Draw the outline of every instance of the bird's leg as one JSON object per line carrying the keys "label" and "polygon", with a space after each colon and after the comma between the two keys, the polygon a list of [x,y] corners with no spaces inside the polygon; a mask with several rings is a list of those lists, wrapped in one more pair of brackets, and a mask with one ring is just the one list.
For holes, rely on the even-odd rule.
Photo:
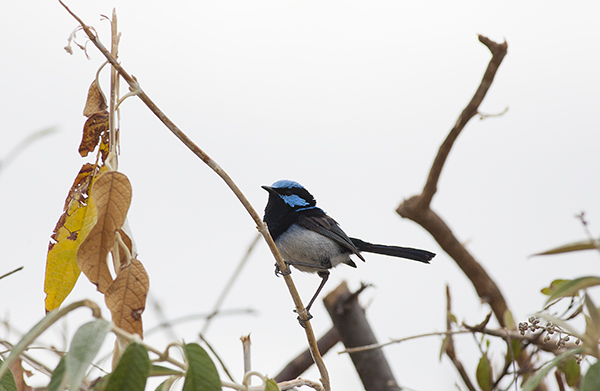
{"label": "bird's leg", "polygon": [[322,279],[322,280],[317,290],[309,302],[310,303],[306,306],[307,318],[308,319],[302,319],[298,316],[298,320],[303,327],[304,327],[304,323],[309,320],[312,319],[312,315],[310,313],[310,309],[321,291],[327,281],[329,277],[330,273],[329,271],[319,271],[318,274]]}
{"label": "bird's leg", "polygon": [[282,272],[280,268],[278,263],[275,263],[275,274],[277,277],[282,276],[290,275],[291,273],[291,268],[289,268],[289,263],[286,262],[286,265],[288,265],[288,271],[286,272]]}

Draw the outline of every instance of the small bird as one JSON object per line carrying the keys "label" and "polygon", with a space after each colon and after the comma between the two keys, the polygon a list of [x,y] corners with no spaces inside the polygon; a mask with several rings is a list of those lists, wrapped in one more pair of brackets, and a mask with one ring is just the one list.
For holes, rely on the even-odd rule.
{"label": "small bird", "polygon": [[[431,252],[418,249],[369,243],[360,239],[348,237],[335,220],[326,214],[323,210],[316,206],[316,200],[304,187],[295,181],[287,180],[280,180],[269,186],[262,186],[270,195],[265,209],[264,220],[275,243],[282,257],[287,264],[303,272],[316,273],[322,278],[320,285],[307,306],[308,319],[313,318],[308,312],[328,279],[331,269],[343,263],[352,267],[357,266],[349,256],[353,254],[363,261],[366,261],[360,252],[368,252],[403,258],[428,263],[436,255]],[[280,269],[276,265],[276,274],[281,274]]]}

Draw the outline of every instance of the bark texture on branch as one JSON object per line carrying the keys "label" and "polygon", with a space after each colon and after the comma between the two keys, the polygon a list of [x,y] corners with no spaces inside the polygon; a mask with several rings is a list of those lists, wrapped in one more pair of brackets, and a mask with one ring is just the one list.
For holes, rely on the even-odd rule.
{"label": "bark texture on branch", "polygon": [[[325,306],[330,315],[343,343],[346,348],[368,345],[378,343],[366,317],[364,309],[359,305],[356,294],[350,292],[344,281],[335,290],[327,295],[324,299]],[[396,391],[401,390],[396,381],[382,349],[378,349],[349,354],[366,391]]]}

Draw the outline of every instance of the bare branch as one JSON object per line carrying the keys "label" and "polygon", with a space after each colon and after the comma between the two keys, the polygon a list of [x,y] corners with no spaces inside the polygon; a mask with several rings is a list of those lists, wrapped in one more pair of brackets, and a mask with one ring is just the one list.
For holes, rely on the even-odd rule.
{"label": "bare branch", "polygon": [[415,221],[428,231],[440,245],[444,251],[450,255],[471,281],[482,301],[489,303],[500,325],[504,326],[504,314],[508,308],[504,297],[496,284],[482,267],[455,236],[448,226],[430,207],[432,199],[437,190],[437,184],[442,170],[449,153],[455,141],[469,120],[477,114],[479,107],[490,87],[497,71],[507,51],[507,43],[498,44],[480,35],[479,40],[491,50],[492,56],[479,87],[472,98],[459,117],[440,148],[431,168],[428,178],[421,194],[410,198],[401,203],[396,211],[403,217]]}
{"label": "bare branch", "polygon": [[434,195],[437,190],[437,184],[442,170],[449,153],[455,141],[464,128],[468,121],[477,114],[479,107],[486,95],[492,83],[496,73],[507,51],[508,46],[506,42],[499,44],[479,34],[479,41],[488,47],[492,54],[492,58],[489,63],[479,87],[470,101],[458,118],[454,126],[441,146],[435,159],[428,178],[423,190],[420,201],[420,207],[425,208],[429,206]]}

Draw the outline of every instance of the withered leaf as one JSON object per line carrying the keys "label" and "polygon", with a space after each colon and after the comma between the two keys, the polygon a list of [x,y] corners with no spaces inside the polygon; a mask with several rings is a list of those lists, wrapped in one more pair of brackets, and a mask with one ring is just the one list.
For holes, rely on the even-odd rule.
{"label": "withered leaf", "polygon": [[149,281],[148,276],[141,262],[133,258],[130,263],[122,267],[118,273],[115,279],[108,289],[105,295],[105,301],[107,306],[111,312],[113,322],[122,329],[131,333],[136,333],[143,337],[143,328],[141,315],[145,308],[147,295],[149,288]]}
{"label": "withered leaf", "polygon": [[131,202],[132,192],[131,185],[128,179],[124,174],[114,171],[108,171],[99,176],[93,185],[91,191],[91,197],[96,206],[97,216],[97,222],[79,248],[77,256],[77,263],[82,272],[86,275],[91,282],[95,284],[100,292],[105,293],[112,281],[107,262],[108,253],[112,250],[115,240],[115,232],[123,225]]}
{"label": "withered leaf", "polygon": [[21,359],[15,359],[9,366],[11,372],[12,372],[15,382],[18,391],[30,391],[34,389],[25,382],[25,376],[29,377],[33,376],[32,375],[31,371],[27,371],[23,368]]}
{"label": "withered leaf", "polygon": [[87,97],[86,102],[83,113],[84,116],[89,117],[96,113],[103,111],[107,109],[106,99],[103,94],[98,85],[95,79],[90,86]]}
{"label": "withered leaf", "polygon": [[86,156],[95,149],[104,133],[109,129],[109,113],[106,111],[102,111],[94,114],[85,122],[82,136],[82,140],[79,148],[79,152],[82,157]]}

